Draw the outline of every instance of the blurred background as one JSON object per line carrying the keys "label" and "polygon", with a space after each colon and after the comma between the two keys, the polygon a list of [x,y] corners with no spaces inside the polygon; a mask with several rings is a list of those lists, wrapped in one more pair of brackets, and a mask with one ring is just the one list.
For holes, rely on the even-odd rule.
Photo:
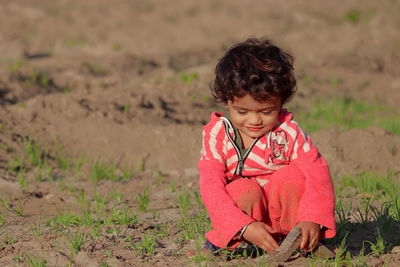
{"label": "blurred background", "polygon": [[[399,1],[393,0],[377,1],[351,0],[339,3],[335,1],[205,0],[201,1],[107,0],[86,1],[70,0],[2,0],[0,7],[0,180],[0,198],[12,201],[0,212],[0,225],[16,224],[18,203],[22,203],[27,213],[38,214],[38,207],[53,210],[38,200],[57,195],[72,201],[68,192],[93,192],[93,180],[99,193],[117,187],[136,206],[136,196],[143,196],[153,189],[152,208],[171,202],[182,188],[198,191],[196,163],[200,156],[201,128],[207,122],[212,111],[221,110],[220,106],[212,101],[209,88],[216,62],[231,45],[251,37],[266,37],[294,56],[298,91],[287,107],[295,113],[295,118],[306,131],[329,162],[333,178],[347,177],[337,191],[359,203],[375,194],[384,196],[385,188],[397,189],[399,177],[400,147],[400,30]],[[356,179],[375,184],[362,191],[357,190]],[[180,246],[171,250],[176,253],[189,244],[179,241]],[[10,251],[4,254],[6,262],[17,254]],[[21,230],[32,224],[32,217],[28,224],[20,224]],[[385,186],[371,181],[389,181]],[[389,195],[391,202],[395,195],[394,191]],[[182,201],[190,195],[180,195]],[[376,233],[369,239],[375,242]],[[360,242],[352,248],[360,248]]]}

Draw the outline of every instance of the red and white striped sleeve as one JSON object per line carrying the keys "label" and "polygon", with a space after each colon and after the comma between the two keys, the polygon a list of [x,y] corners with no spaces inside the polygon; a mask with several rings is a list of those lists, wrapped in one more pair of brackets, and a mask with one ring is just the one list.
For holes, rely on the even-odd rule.
{"label": "red and white striped sleeve", "polygon": [[255,220],[242,211],[236,204],[226,191],[226,186],[227,182],[225,174],[226,168],[224,150],[224,139],[226,138],[225,127],[222,121],[213,114],[211,122],[203,128],[203,146],[201,152],[201,158],[198,164],[200,179],[200,193],[204,204],[209,214],[213,230],[207,233],[207,238],[216,245],[220,247],[225,247],[234,236],[246,225]]}

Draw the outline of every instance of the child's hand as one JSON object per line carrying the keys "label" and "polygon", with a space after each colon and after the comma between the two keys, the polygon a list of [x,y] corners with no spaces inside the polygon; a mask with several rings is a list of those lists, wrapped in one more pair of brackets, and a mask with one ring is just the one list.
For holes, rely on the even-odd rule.
{"label": "child's hand", "polygon": [[270,233],[274,232],[272,228],[262,222],[254,222],[250,224],[249,224],[243,235],[244,239],[262,249],[266,251],[271,251],[278,248],[279,246],[272,236],[271,237]]}
{"label": "child's hand", "polygon": [[300,249],[307,252],[311,251],[315,248],[318,243],[320,235],[320,225],[316,223],[305,221],[303,221],[297,224],[301,228],[302,232],[302,238],[300,246]]}

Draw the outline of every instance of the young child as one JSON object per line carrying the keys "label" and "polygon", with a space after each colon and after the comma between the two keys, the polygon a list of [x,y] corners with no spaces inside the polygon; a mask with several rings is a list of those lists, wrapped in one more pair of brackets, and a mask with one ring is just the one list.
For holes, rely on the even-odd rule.
{"label": "young child", "polygon": [[332,182],[327,164],[309,138],[293,119],[293,114],[287,111],[284,106],[294,93],[296,88],[296,82],[293,72],[293,58],[266,39],[249,39],[231,47],[219,61],[215,70],[216,75],[212,89],[214,99],[224,104],[227,111],[226,115],[216,112],[211,115],[211,120],[203,129],[203,144],[199,163],[201,196],[211,219],[212,230],[206,233],[206,248],[214,252],[221,249],[236,250],[247,242],[269,252],[279,247],[277,242],[296,226],[300,227],[302,234],[300,248],[304,251],[313,251],[321,238],[330,238],[335,235],[334,194]]}

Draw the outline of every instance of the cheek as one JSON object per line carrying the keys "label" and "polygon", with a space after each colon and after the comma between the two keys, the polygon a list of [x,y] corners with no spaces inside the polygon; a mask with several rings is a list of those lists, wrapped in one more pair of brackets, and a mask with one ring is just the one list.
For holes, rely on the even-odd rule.
{"label": "cheek", "polygon": [[231,115],[231,119],[232,123],[236,126],[242,125],[243,124],[245,120],[245,116]]}

